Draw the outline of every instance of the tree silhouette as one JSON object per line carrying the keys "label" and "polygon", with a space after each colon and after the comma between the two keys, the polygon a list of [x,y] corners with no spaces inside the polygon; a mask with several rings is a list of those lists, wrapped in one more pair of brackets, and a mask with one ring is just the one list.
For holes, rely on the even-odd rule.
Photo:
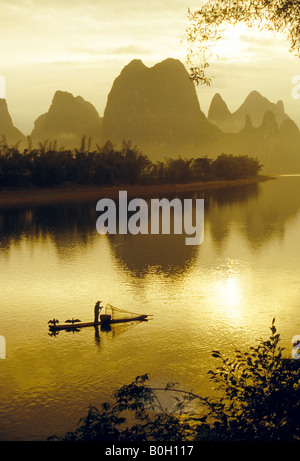
{"label": "tree silhouette", "polygon": [[[186,441],[299,441],[300,434],[299,419],[299,397],[300,389],[299,380],[300,374],[299,361],[285,356],[285,351],[280,344],[281,338],[275,326],[275,317],[270,328],[271,333],[268,338],[259,340],[257,344],[245,350],[237,349],[231,357],[225,356],[218,350],[212,351],[212,356],[218,360],[218,366],[207,372],[216,394],[212,397],[202,396],[190,390],[179,388],[177,383],[170,382],[164,387],[151,386],[148,373],[137,377],[133,382],[114,391],[109,402],[103,402],[99,408],[90,405],[87,416],[80,420],[75,430],[62,436],[50,436],[47,440],[78,441],[112,441],[125,442],[157,441],[161,442]],[[164,396],[166,392],[172,395],[175,404],[173,408],[166,408]]]}
{"label": "tree silhouette", "polygon": [[209,57],[218,40],[222,38],[222,35],[227,26],[243,23],[250,27],[256,27],[260,30],[265,29],[277,33],[284,33],[290,44],[290,51],[300,58],[300,0],[211,0],[204,4],[202,8],[193,12],[189,10],[188,16],[189,20],[189,25],[186,31],[186,36],[188,48],[188,52],[187,61],[189,65],[191,78],[194,82],[209,85],[211,84],[211,77],[207,77],[207,69],[209,66]]}
{"label": "tree silhouette", "polygon": [[257,175],[261,168],[258,160],[247,156],[236,156],[223,154],[214,160],[206,157],[193,159],[170,158],[154,163],[145,155],[129,143],[123,143],[121,150],[116,150],[110,142],[106,143],[101,149],[98,145],[98,151],[87,151],[83,140],[81,149],[73,151],[69,150],[54,150],[55,144],[45,142],[37,149],[31,150],[25,149],[22,154],[16,147],[11,148],[6,145],[0,145],[0,188],[8,188],[49,187],[67,184],[94,185],[159,184],[189,183],[195,181],[204,181],[216,179],[235,179]]}

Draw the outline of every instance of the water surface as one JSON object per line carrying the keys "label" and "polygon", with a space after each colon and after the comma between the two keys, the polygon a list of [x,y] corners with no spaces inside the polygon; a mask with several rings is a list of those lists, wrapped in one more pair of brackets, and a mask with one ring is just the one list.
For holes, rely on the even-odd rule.
{"label": "water surface", "polygon": [[[141,374],[149,373],[152,384],[162,386],[171,381],[180,383],[181,387],[207,395],[212,391],[206,372],[219,364],[210,353],[216,348],[229,355],[237,348],[246,348],[259,338],[268,336],[273,316],[289,357],[292,336],[300,334],[299,315],[300,285],[299,237],[300,233],[300,176],[286,176],[256,185],[184,195],[184,197],[205,198],[205,231],[203,244],[193,247],[184,244],[185,235],[99,235],[95,229],[96,218],[95,203],[38,207],[0,211],[0,334],[6,339],[6,360],[0,360],[0,440],[42,440],[53,434],[61,434],[74,429],[79,418],[85,415],[89,404],[97,405],[110,398],[111,392]],[[92,327],[74,333],[62,331],[56,336],[49,336],[47,321],[55,317],[62,322],[74,316],[84,321],[92,321],[94,304],[99,299],[123,309],[154,316],[149,322],[116,326],[109,331],[97,331]]]}

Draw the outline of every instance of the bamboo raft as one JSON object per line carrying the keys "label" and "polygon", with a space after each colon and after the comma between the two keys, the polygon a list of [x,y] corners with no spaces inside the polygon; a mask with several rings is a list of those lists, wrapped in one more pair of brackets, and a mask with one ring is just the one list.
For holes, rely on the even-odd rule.
{"label": "bamboo raft", "polygon": [[95,327],[99,326],[103,326],[112,324],[137,321],[147,321],[148,319],[148,315],[140,315],[138,316],[129,318],[119,319],[109,319],[104,321],[94,322],[77,322],[58,325],[58,324],[53,325],[49,325],[49,329],[52,331],[65,330],[69,330],[94,326]]}

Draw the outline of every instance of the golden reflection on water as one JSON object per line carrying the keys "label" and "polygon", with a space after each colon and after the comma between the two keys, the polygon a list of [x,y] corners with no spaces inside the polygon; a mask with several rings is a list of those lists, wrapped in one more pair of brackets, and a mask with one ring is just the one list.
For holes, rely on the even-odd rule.
{"label": "golden reflection on water", "polygon": [[[260,190],[218,192],[206,195],[205,233],[203,244],[197,247],[184,246],[184,236],[109,236],[98,235],[95,229],[95,207],[68,207],[22,210],[1,215],[2,234],[0,244],[0,300],[1,312],[0,335],[6,336],[7,360],[0,360],[0,439],[46,438],[50,434],[72,430],[90,403],[97,405],[110,397],[112,391],[143,373],[149,373],[153,383],[162,386],[171,380],[197,392],[210,392],[205,374],[214,365],[210,351],[220,347],[228,353],[235,348],[251,345],[256,339],[269,333],[270,322],[275,315],[284,338],[282,344],[290,346],[291,337],[299,333],[300,265],[298,254],[300,250],[299,234],[300,228],[299,204],[300,180],[284,179],[260,185]],[[153,320],[122,329],[117,327],[109,331],[83,329],[79,332],[61,332],[56,336],[49,336],[47,322],[54,317],[62,322],[76,316],[82,321],[92,321],[95,301],[99,299],[124,309],[153,315]]]}
{"label": "golden reflection on water", "polygon": [[241,289],[238,278],[233,276],[231,276],[226,279],[221,281],[216,286],[216,294],[219,301],[219,305],[223,307],[226,314],[232,317],[236,317],[236,316],[240,317],[241,313],[240,311],[240,307],[242,300],[242,294]]}

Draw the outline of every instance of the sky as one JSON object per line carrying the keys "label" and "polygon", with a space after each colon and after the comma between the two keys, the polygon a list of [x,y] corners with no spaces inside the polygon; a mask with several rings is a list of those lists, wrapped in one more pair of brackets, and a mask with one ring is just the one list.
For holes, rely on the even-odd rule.
{"label": "sky", "polygon": [[[31,133],[37,117],[48,110],[56,90],[70,91],[74,96],[79,95],[93,104],[102,117],[104,112],[106,101],[114,80],[132,59],[141,59],[148,68],[170,57],[186,62],[187,49],[184,43],[185,31],[188,25],[188,8],[195,10],[206,2],[199,0],[104,0],[0,0],[0,98],[5,78],[5,93],[9,110],[15,125],[26,135]],[[220,93],[231,111],[235,111],[254,88],[274,103],[283,99],[286,111],[300,126],[300,99],[295,99],[292,92],[295,85],[291,80],[300,74],[299,59],[289,52],[289,43],[282,37],[266,32],[258,32],[241,25],[227,30],[216,51],[219,56],[212,59],[210,72],[214,77],[211,87],[201,85],[197,90],[201,109],[207,114],[210,102],[215,93]]]}

